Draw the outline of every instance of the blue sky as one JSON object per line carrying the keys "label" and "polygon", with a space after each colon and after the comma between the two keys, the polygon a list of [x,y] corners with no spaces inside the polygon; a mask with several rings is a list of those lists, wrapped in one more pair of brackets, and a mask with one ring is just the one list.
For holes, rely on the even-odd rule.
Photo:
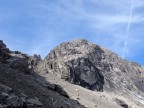
{"label": "blue sky", "polygon": [[33,53],[39,54],[44,58],[48,53],[51,50],[62,42],[69,41],[74,39],[81,38],[86,39],[92,42],[102,46],[112,51],[116,52],[119,56],[123,57],[128,60],[137,62],[142,65],[144,65],[144,44],[143,46],[144,38],[144,0],[84,0],[0,0],[0,37],[7,45],[11,50],[18,50],[25,53],[31,55],[35,54]]}

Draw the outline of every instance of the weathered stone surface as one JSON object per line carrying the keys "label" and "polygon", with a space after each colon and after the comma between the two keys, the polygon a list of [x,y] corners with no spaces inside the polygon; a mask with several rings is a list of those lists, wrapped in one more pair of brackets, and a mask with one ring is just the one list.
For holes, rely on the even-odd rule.
{"label": "weathered stone surface", "polygon": [[43,108],[43,106],[41,102],[35,99],[30,98],[26,97],[23,96],[23,97],[16,96],[14,93],[8,93],[2,92],[0,95],[0,103],[1,107],[0,108]]}
{"label": "weathered stone surface", "polygon": [[12,92],[12,88],[11,88],[0,83],[0,91],[3,91],[7,93]]}
{"label": "weathered stone surface", "polygon": [[42,62],[41,56],[36,54],[35,54],[31,57],[30,58],[28,61],[29,69],[31,69],[35,70],[35,69],[39,63],[41,60]]}
{"label": "weathered stone surface", "polygon": [[38,107],[41,108],[43,107],[41,102],[40,102],[37,100],[30,98],[24,96],[27,96],[23,94],[23,95],[22,97],[18,96],[15,95],[10,87],[6,86],[2,84],[0,84],[0,103],[1,107],[0,108],[33,108],[31,107],[36,108]]}
{"label": "weathered stone surface", "polygon": [[[19,71],[24,72],[25,74],[30,74],[30,69],[28,67],[27,59],[24,58],[17,58],[17,57],[13,57],[13,58],[11,58],[11,62],[9,62],[10,63],[10,66],[12,69],[18,69]],[[13,59],[13,60],[12,60]]]}
{"label": "weathered stone surface", "polygon": [[35,99],[28,99],[27,101],[27,105],[33,107],[42,107],[42,103]]}
{"label": "weathered stone surface", "polygon": [[9,96],[6,100],[7,104],[6,102],[7,107],[15,108],[22,107],[23,103],[23,102],[19,97],[12,95],[13,96]]}
{"label": "weathered stone surface", "polygon": [[58,85],[49,83],[44,81],[41,79],[36,79],[36,81],[44,87],[45,87],[50,90],[52,90],[63,96],[67,98],[69,98],[68,94],[64,91],[62,87]]}

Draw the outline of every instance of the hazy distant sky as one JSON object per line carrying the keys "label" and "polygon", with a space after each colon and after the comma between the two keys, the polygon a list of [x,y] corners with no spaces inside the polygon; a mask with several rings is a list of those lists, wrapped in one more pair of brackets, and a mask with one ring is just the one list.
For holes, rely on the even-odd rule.
{"label": "hazy distant sky", "polygon": [[[131,6],[133,0],[0,0],[0,37],[7,45],[11,50],[18,50],[33,56],[34,53],[39,54],[44,58],[47,55],[49,51],[62,42],[69,41],[74,39],[81,38],[86,39],[92,42],[102,46],[115,52],[120,56],[124,56],[124,58],[128,60],[137,62],[144,65],[144,0],[134,0],[133,6]],[[128,29],[128,24],[130,22],[129,33],[127,33]],[[131,9],[133,11],[130,13]],[[129,17],[131,13],[131,18]],[[133,9],[130,8],[133,7]]]}

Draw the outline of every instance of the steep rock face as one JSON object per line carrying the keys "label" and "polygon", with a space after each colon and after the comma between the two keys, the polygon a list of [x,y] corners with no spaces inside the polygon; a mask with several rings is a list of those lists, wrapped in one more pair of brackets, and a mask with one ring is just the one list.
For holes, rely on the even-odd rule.
{"label": "steep rock face", "polygon": [[86,40],[80,39],[81,40],[76,40],[69,42],[63,43],[58,46],[51,51],[46,57],[41,65],[41,70],[44,72],[48,73],[52,73],[63,79],[68,80],[69,82],[77,84],[90,89],[95,89],[99,91],[106,90],[127,91],[133,91],[138,93],[142,93],[144,90],[144,72],[143,68],[139,65],[135,63],[124,60],[114,53],[103,48],[97,45],[91,43]]}

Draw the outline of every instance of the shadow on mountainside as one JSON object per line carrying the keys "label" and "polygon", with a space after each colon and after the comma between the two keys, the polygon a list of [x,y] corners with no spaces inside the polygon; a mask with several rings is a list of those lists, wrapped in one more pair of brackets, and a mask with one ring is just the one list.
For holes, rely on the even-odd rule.
{"label": "shadow on mountainside", "polygon": [[[51,83],[47,82],[45,78],[41,76],[31,69],[28,68],[27,61],[29,58],[14,57],[10,56],[8,58],[4,58],[0,55],[1,56],[0,67],[0,107],[5,108],[6,108],[10,106],[10,108],[74,108],[78,107],[83,108],[85,107],[81,105],[75,100],[70,99],[66,92],[59,86],[54,84],[49,84]],[[10,91],[7,91],[7,88],[10,88]],[[5,57],[7,55],[6,53]],[[9,99],[14,99],[12,100]],[[12,105],[17,105],[15,106]]]}

